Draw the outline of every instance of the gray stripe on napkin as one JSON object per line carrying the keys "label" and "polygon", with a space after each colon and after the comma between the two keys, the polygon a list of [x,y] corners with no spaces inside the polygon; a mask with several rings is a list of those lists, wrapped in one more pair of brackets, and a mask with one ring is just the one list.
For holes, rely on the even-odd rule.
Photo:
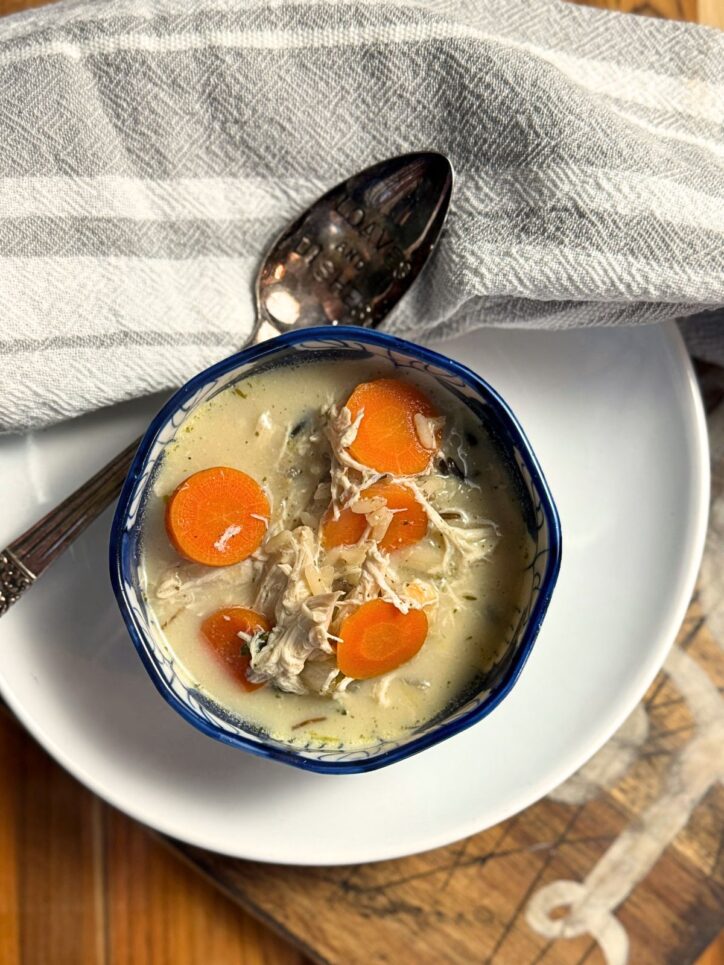
{"label": "gray stripe on napkin", "polygon": [[[336,179],[344,172],[415,145],[444,148],[454,154],[458,169],[474,171],[483,166],[562,163],[591,165],[603,161],[611,170],[660,171],[681,182],[704,185],[708,172],[700,167],[705,154],[697,144],[655,138],[611,108],[609,99],[595,94],[596,112],[592,115],[592,96],[572,85],[549,63],[530,65],[524,52],[498,51],[494,44],[451,39],[440,52],[438,41],[420,41],[391,46],[342,47],[330,58],[329,49],[231,50],[214,47],[173,53],[122,50],[112,54],[90,54],[80,63],[60,57],[11,64],[3,70],[8,79],[5,98],[0,87],[0,116],[8,117],[6,138],[0,141],[0,176],[111,173],[155,178],[220,175],[302,176],[313,172]],[[323,142],[331,133],[313,126],[300,135],[298,119],[310,111],[327,111],[330,99],[341,119],[331,153]],[[394,104],[401,114],[400,125],[366,129],[382,104]],[[11,108],[12,90],[32,85],[44,94],[27,104],[21,116]],[[69,87],[83,93],[82,114],[65,100]],[[488,86],[497,90],[496,99],[480,100]],[[63,126],[49,124],[49,117],[64,115]],[[449,116],[459,116],[465,123],[449,126]],[[566,111],[553,108],[559,98],[565,99]],[[199,70],[207,78],[205,87],[196,83]],[[710,135],[710,124],[700,124],[703,138]],[[440,72],[425,69],[433,58]],[[529,114],[520,111],[521,102],[531,105]],[[364,82],[350,82],[361,71]],[[250,78],[259,78],[250,90]]]}
{"label": "gray stripe on napkin", "polygon": [[81,349],[104,350],[133,347],[172,347],[180,345],[191,346],[220,346],[232,350],[241,341],[239,332],[148,332],[119,332],[103,334],[75,335],[61,335],[32,339],[27,338],[7,339],[0,339],[0,354],[8,356],[23,354],[46,353]]}
{"label": "gray stripe on napkin", "polygon": [[260,244],[267,232],[263,222],[244,220],[228,222],[187,219],[180,221],[168,221],[110,218],[85,218],[30,217],[0,220],[0,257],[115,257],[191,259],[205,255],[242,256],[253,254],[259,256],[264,246]]}
{"label": "gray stripe on napkin", "polygon": [[[0,374],[0,431],[41,425],[109,402],[170,385],[237,346],[252,326],[252,281],[265,243],[324,187],[380,158],[408,150],[439,149],[451,156],[458,178],[448,229],[426,273],[388,323],[426,341],[483,324],[565,328],[579,325],[648,323],[724,306],[724,35],[711,30],[584,10],[555,0],[308,0],[79,0],[0,21]],[[708,358],[716,340],[709,313],[704,324]],[[62,366],[33,363],[62,355]]]}
{"label": "gray stripe on napkin", "polygon": [[[695,229],[691,225],[663,224],[652,216],[620,217],[612,224],[609,212],[573,208],[544,210],[525,204],[519,204],[512,208],[483,214],[451,217],[448,229],[451,240],[476,252],[483,245],[519,246],[536,245],[632,257],[658,268],[658,256],[663,242],[682,270],[687,266],[695,267],[697,275],[717,271],[721,263],[722,233]],[[170,221],[86,217],[82,218],[31,217],[0,220],[0,257],[76,257],[80,256],[191,259],[201,256],[261,256],[268,230],[263,221],[247,220],[228,222],[193,219]],[[475,256],[469,267],[473,272],[479,259]]]}

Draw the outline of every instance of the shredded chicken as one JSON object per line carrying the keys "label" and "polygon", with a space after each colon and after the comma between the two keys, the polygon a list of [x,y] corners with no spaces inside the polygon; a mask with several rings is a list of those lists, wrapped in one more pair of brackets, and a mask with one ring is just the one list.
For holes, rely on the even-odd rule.
{"label": "shredded chicken", "polygon": [[437,452],[439,448],[438,443],[438,439],[445,422],[444,417],[427,417],[420,413],[416,413],[414,416],[415,431],[421,444],[424,448],[433,452]]}
{"label": "shredded chicken", "polygon": [[381,475],[353,459],[347,450],[355,438],[365,410],[361,410],[353,422],[349,408],[333,406],[328,410],[325,431],[332,453],[332,463],[330,473],[330,481],[333,516],[337,519],[341,509],[358,500],[361,491],[379,480]]}
{"label": "shredded chicken", "polygon": [[481,519],[470,520],[464,511],[456,511],[462,524],[454,526],[436,510],[419,485],[413,480],[406,480],[405,483],[414,494],[416,499],[425,511],[432,526],[442,537],[445,543],[445,551],[443,566],[447,567],[453,553],[457,551],[466,562],[474,562],[489,558],[500,536],[500,532],[493,520]]}
{"label": "shredded chicken", "polygon": [[398,576],[390,562],[389,556],[379,549],[378,545],[370,539],[366,544],[366,556],[361,569],[359,582],[355,588],[344,601],[345,606],[356,607],[372,599],[379,598],[396,606],[401,612],[406,613],[411,609],[410,603],[397,592],[396,586],[399,582]]}
{"label": "shredded chicken", "polygon": [[[348,408],[331,405],[324,411],[323,434],[318,420],[308,416],[303,431],[287,433],[277,467],[290,483],[278,500],[273,522],[267,521],[267,538],[252,560],[225,570],[182,575],[180,567],[157,587],[157,597],[164,599],[192,598],[193,586],[227,575],[229,582],[248,583],[260,572],[253,607],[271,620],[272,631],[243,636],[251,656],[250,679],[255,682],[271,682],[280,690],[297,694],[329,694],[340,700],[353,680],[338,673],[333,645],[341,641],[335,632],[349,610],[375,598],[389,602],[403,613],[422,608],[434,615],[439,602],[439,593],[452,591],[448,577],[454,559],[468,563],[484,559],[491,553],[498,536],[497,526],[488,520],[470,519],[464,511],[452,507],[442,515],[431,502],[444,484],[431,474],[443,420],[415,416],[415,428],[422,445],[432,452],[429,467],[416,478],[380,474],[355,461],[349,452],[364,414],[360,412],[353,421]],[[364,497],[364,491],[383,477],[395,484],[408,487],[429,518],[431,537],[414,549],[420,558],[419,570],[437,580],[403,578],[380,545],[397,511],[390,508],[383,497]],[[321,519],[330,505],[335,519],[346,507],[365,518],[365,530],[358,544],[321,550]],[[375,684],[374,695],[385,706],[391,681],[404,678],[387,674]],[[331,462],[328,480],[312,473],[312,466],[325,457],[327,443]],[[286,468],[288,459],[303,460],[309,469],[302,487],[294,462]],[[235,534],[230,526],[218,542],[225,545]],[[258,429],[269,427],[262,424],[267,413],[261,413]],[[426,682],[405,680],[413,686],[425,686]]]}
{"label": "shredded chicken", "polygon": [[257,422],[256,429],[257,433],[271,429],[273,425],[269,411],[263,411],[260,415]]}
{"label": "shredded chicken", "polygon": [[366,520],[372,540],[377,543],[381,542],[384,538],[396,512],[400,512],[402,510],[394,510],[383,506],[378,509],[366,514]]}
{"label": "shredded chicken", "polygon": [[223,552],[225,551],[230,540],[241,532],[241,527],[237,525],[229,525],[215,542],[213,547],[219,552]]}
{"label": "shredded chicken", "polygon": [[301,679],[307,690],[320,695],[328,695],[332,689],[335,681],[339,676],[339,671],[334,660],[316,661],[310,659],[306,664],[301,674]]}
{"label": "shredded chicken", "polygon": [[276,611],[286,605],[290,606],[295,602],[299,602],[310,594],[300,579],[301,574],[305,566],[316,563],[316,545],[314,533],[307,527],[299,527],[294,530],[284,530],[265,542],[264,549],[267,559],[257,591],[254,608],[263,613],[276,615]]}
{"label": "shredded chicken", "polygon": [[311,596],[291,607],[282,610],[277,623],[269,634],[267,640],[254,647],[250,644],[251,660],[250,679],[255,682],[273,681],[278,688],[287,692],[302,694],[312,692],[309,679],[302,676],[308,661],[333,653],[326,633],[340,592],[331,592],[317,596]]}
{"label": "shredded chicken", "polygon": [[380,676],[373,686],[372,693],[373,698],[383,707],[390,707],[392,702],[389,695],[389,690],[392,684],[397,678],[395,672]]}
{"label": "shredded chicken", "polygon": [[390,689],[392,684],[396,681],[406,686],[422,690],[427,690],[430,686],[430,681],[424,680],[413,679],[407,676],[403,676],[404,671],[403,667],[377,678],[372,689],[372,697],[383,707],[389,707],[393,705],[393,701],[390,695]]}
{"label": "shredded chicken", "polygon": [[340,703],[344,704],[348,689],[357,682],[355,678],[349,677],[343,675],[337,682],[331,693],[332,698]]}
{"label": "shredded chicken", "polygon": [[361,422],[364,417],[364,408],[361,408],[356,418],[352,421],[350,412],[346,407],[342,407],[339,413],[340,417],[344,412],[343,420],[346,424],[339,438],[339,447],[342,449],[348,449],[356,439]]}
{"label": "shredded chicken", "polygon": [[195,597],[194,591],[211,583],[221,583],[231,585],[243,585],[252,583],[255,577],[255,562],[250,558],[236,565],[211,569],[197,564],[178,564],[167,570],[156,587],[155,595],[157,599],[187,606],[193,604]]}
{"label": "shredded chicken", "polygon": [[[250,647],[251,657],[250,679],[256,682],[272,680],[279,689],[294,693],[323,692],[313,688],[313,682],[301,676],[308,661],[332,657],[333,651],[327,634],[341,593],[337,591],[314,592],[309,583],[315,584],[315,589],[324,589],[321,572],[317,566],[318,546],[315,534],[310,527],[301,526],[274,537],[273,545],[267,544],[266,551],[269,556],[257,592],[254,609],[273,615],[274,626],[266,639]],[[326,679],[320,686],[328,687]]]}

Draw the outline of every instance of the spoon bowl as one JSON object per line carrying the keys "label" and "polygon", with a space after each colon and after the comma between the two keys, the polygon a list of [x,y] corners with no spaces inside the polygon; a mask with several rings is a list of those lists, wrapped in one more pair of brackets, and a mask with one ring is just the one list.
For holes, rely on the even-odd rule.
{"label": "spoon bowl", "polygon": [[294,328],[333,324],[377,327],[406,292],[420,272],[440,234],[449,206],[453,183],[453,169],[448,159],[439,153],[425,152],[404,155],[377,163],[332,188],[278,237],[264,258],[256,283],[257,335],[279,334]]}

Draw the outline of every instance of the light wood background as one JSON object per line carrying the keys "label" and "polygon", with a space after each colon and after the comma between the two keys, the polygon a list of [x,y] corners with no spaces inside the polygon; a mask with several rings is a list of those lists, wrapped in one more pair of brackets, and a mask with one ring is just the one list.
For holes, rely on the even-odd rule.
{"label": "light wood background", "polygon": [[[151,834],[92,795],[52,762],[6,711],[0,711],[0,965],[235,965],[301,965],[307,960],[281,937],[249,915]],[[724,28],[724,0],[589,0],[593,6],[693,20]],[[724,940],[718,940],[700,961],[702,965],[724,965]],[[44,0],[0,0],[0,15],[39,5]],[[195,865],[203,867],[204,861],[194,854]]]}

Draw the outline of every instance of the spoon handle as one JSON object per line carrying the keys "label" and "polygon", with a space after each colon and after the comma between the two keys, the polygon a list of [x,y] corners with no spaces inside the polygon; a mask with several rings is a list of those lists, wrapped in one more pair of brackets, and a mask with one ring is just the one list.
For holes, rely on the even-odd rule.
{"label": "spoon handle", "polygon": [[[4,614],[37,579],[54,560],[65,552],[82,533],[118,496],[140,442],[139,437],[87,481],[0,552],[0,617]],[[257,344],[280,333],[271,323],[259,320],[248,344]]]}
{"label": "spoon handle", "polygon": [[[87,481],[0,552],[0,617],[4,614],[37,579],[118,496],[140,442],[138,438]],[[268,321],[258,320],[248,344],[257,344],[279,334],[275,326]]]}
{"label": "spoon handle", "polygon": [[0,552],[0,616],[7,611],[57,557],[61,555],[75,540],[118,496],[140,441],[137,439],[97,473]]}

